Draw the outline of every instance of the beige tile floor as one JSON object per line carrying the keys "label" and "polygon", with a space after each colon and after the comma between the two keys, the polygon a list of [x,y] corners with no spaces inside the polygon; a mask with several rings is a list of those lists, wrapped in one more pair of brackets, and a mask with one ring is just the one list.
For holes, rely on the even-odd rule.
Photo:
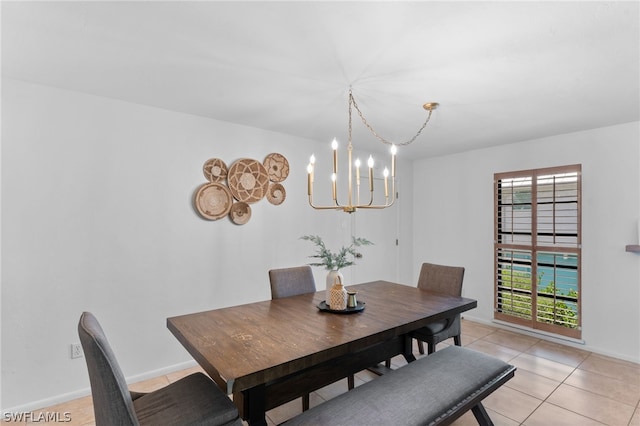
{"label": "beige tile floor", "polygon": [[[463,320],[462,345],[489,354],[515,365],[518,369],[514,378],[483,401],[484,405],[496,426],[524,425],[528,426],[587,425],[640,426],[640,365],[580,350],[497,328]],[[50,407],[42,408],[43,412],[69,412],[72,420],[66,424],[74,426],[94,425],[91,396]],[[131,385],[132,390],[149,391],[166,385],[199,368],[192,368]],[[299,399],[267,412],[268,424],[278,424],[302,411]],[[311,407],[339,395],[347,390],[346,379],[311,393]],[[471,413],[467,413],[453,424],[458,426],[478,425]],[[374,374],[364,370],[356,375],[356,386],[374,378]],[[406,362],[401,356],[393,359],[393,367],[399,367]],[[59,425],[60,423],[14,423],[10,425]],[[446,347],[444,342],[438,348]]]}

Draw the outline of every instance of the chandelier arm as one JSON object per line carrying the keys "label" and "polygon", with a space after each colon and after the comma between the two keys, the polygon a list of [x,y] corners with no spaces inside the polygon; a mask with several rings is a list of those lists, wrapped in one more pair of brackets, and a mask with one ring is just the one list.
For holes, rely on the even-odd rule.
{"label": "chandelier arm", "polygon": [[[368,129],[374,137],[375,137],[383,143],[389,145],[394,145],[394,143],[385,139],[376,132],[368,122],[359,108],[350,89],[349,96],[349,137],[351,134],[351,104],[355,108],[363,123]],[[425,121],[414,136],[409,140],[405,142],[399,143],[395,143],[395,145],[400,146],[405,146],[410,144],[416,140],[419,136],[430,120],[432,114],[432,110],[430,108],[428,115]]]}
{"label": "chandelier arm", "polygon": [[365,204],[357,207],[368,207],[373,205],[374,197],[374,192],[372,191],[370,191],[370,199],[368,204]]}
{"label": "chandelier arm", "polygon": [[308,200],[309,198],[309,204],[312,208],[320,210],[341,210],[346,212],[350,212],[347,210],[351,209],[355,210],[354,206],[344,206],[338,205],[322,206],[314,204],[312,195],[309,195]]}

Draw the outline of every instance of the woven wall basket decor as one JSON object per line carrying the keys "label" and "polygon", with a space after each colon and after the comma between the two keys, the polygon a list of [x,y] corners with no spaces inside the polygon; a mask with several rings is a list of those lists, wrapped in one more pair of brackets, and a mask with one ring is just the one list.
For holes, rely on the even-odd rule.
{"label": "woven wall basket decor", "polygon": [[276,183],[272,183],[269,187],[267,194],[267,199],[271,204],[278,205],[283,203],[286,197],[286,192],[282,184]]}
{"label": "woven wall basket decor", "polygon": [[226,163],[222,160],[218,158],[213,158],[206,161],[203,167],[203,173],[205,177],[208,181],[213,182],[222,182],[227,178],[228,170]]}
{"label": "woven wall basket decor", "polygon": [[237,202],[232,205],[229,215],[231,219],[235,224],[242,225],[247,223],[251,217],[251,209],[250,205],[244,202]]}
{"label": "woven wall basket decor", "polygon": [[278,183],[284,181],[288,177],[289,173],[289,164],[287,159],[282,155],[278,153],[272,153],[267,155],[263,163],[268,174],[270,181]]}
{"label": "woven wall basket decor", "polygon": [[227,177],[229,188],[234,197],[239,201],[245,202],[249,204],[260,201],[266,194],[269,183],[269,176],[263,164],[255,160],[245,158],[234,162],[231,166]]}
{"label": "woven wall basket decor", "polygon": [[286,192],[284,187],[280,182],[284,181],[289,175],[289,161],[280,153],[269,153],[262,163],[254,159],[242,158],[234,162],[229,168],[221,158],[210,158],[204,164],[202,170],[204,175],[208,182],[202,185],[197,189],[194,199],[195,208],[202,217],[209,220],[217,220],[228,215],[231,221],[239,226],[245,224],[250,220],[252,213],[250,204],[256,203],[265,197],[272,205],[280,205],[286,200]]}
{"label": "woven wall basket decor", "polygon": [[233,201],[232,195],[228,188],[224,185],[219,183],[208,183],[200,186],[196,193],[195,200],[195,205],[200,215],[206,219],[213,220],[217,220],[227,215],[232,207]]}

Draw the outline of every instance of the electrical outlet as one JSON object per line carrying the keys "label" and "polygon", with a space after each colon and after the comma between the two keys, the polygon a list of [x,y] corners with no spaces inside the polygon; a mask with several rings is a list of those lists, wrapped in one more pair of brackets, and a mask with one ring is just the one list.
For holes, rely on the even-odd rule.
{"label": "electrical outlet", "polygon": [[70,345],[70,356],[72,359],[79,358],[83,357],[83,354],[82,347],[80,343],[73,343],[71,344]]}

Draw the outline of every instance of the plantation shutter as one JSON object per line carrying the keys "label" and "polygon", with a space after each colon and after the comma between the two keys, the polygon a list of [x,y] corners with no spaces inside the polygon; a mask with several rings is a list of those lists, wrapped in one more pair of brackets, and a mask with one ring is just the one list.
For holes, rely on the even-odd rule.
{"label": "plantation shutter", "polygon": [[577,338],[581,336],[580,325],[580,296],[581,205],[580,201],[581,185],[581,165],[494,174],[495,235],[495,258],[495,318],[533,328]]}

